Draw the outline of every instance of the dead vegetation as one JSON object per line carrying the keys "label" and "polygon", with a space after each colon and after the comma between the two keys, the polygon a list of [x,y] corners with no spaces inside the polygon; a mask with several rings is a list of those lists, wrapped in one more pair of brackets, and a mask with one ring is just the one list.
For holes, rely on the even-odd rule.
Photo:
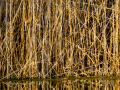
{"label": "dead vegetation", "polygon": [[[55,76],[60,76],[64,75],[67,76],[74,75],[78,76],[82,75],[89,76],[93,75],[96,76],[108,75],[106,76],[115,75],[119,75],[119,45],[119,34],[120,36],[119,27],[119,15],[120,11],[119,0],[1,0],[0,11],[0,70],[0,80],[5,79],[16,77],[17,78],[24,78],[28,77],[33,78],[33,77],[44,78],[51,78]],[[68,40],[69,41],[65,40],[65,35],[67,34],[69,35]]]}

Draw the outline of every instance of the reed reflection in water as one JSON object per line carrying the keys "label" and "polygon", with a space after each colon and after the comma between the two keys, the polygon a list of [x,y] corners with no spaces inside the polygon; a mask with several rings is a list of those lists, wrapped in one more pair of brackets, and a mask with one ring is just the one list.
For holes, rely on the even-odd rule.
{"label": "reed reflection in water", "polygon": [[14,82],[15,83],[11,82],[2,82],[0,85],[1,90],[120,90],[120,80],[65,80],[61,81],[30,81]]}

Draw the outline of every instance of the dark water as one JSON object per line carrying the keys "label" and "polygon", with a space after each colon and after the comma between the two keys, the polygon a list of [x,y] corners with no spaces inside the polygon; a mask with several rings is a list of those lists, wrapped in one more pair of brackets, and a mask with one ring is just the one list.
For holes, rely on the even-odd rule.
{"label": "dark water", "polygon": [[4,82],[0,83],[0,90],[120,90],[120,80],[79,80],[75,79],[77,80],[65,80],[61,81],[63,80],[59,81],[29,81],[13,82]]}

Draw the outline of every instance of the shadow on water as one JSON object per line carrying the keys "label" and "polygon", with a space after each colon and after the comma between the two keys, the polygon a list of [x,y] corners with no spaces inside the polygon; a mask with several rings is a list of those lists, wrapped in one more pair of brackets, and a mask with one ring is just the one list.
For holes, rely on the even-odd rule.
{"label": "shadow on water", "polygon": [[13,81],[5,82],[1,82],[0,85],[1,90],[119,90],[120,86],[120,80],[104,80],[100,79],[102,80],[97,79],[91,80],[84,80],[77,79],[73,80],[63,80],[57,81],[59,80],[55,81],[44,81],[46,80],[40,81],[19,81],[11,82]]}

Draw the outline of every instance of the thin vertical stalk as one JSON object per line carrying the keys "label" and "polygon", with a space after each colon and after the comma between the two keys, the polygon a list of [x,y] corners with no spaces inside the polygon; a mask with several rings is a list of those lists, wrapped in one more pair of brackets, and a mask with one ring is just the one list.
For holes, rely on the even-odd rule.
{"label": "thin vertical stalk", "polygon": [[13,38],[12,34],[13,36],[12,25],[12,5],[13,3],[12,2],[14,1],[10,0],[10,51],[11,57],[10,55],[11,65],[11,73],[12,71],[12,62],[13,64],[12,59],[12,50],[13,52],[12,48]]}
{"label": "thin vertical stalk", "polygon": [[[69,60],[70,58],[70,65],[69,63],[70,67],[69,75],[71,75],[72,68],[73,62],[73,52],[72,39],[70,39],[70,52],[69,50],[70,55]],[[72,35],[72,31],[71,22],[72,18],[71,17],[71,0],[68,0],[68,11],[69,15],[68,18],[69,16],[68,20],[69,20],[68,24],[70,29],[70,33],[68,34]]]}
{"label": "thin vertical stalk", "polygon": [[[29,47],[28,48],[29,52],[28,50],[29,54],[29,59],[28,57],[29,63],[29,77],[31,77],[32,69],[31,65],[32,66],[30,63],[32,62],[32,46],[31,33],[31,21],[28,27],[28,35]],[[31,14],[31,0],[29,2],[29,9],[28,14],[29,12],[28,16],[30,19],[32,15]]]}
{"label": "thin vertical stalk", "polygon": [[[9,59],[8,55],[9,57],[8,53],[9,55],[8,50],[9,52],[8,47],[8,40],[7,42],[8,38],[8,28],[7,23],[8,25],[7,21],[8,11],[8,1],[6,0],[6,46],[7,58],[7,76],[9,73]],[[8,75],[7,78],[8,80]]]}
{"label": "thin vertical stalk", "polygon": [[113,35],[113,43],[112,41],[113,47],[113,66],[115,66],[115,49],[116,51],[115,46],[115,30],[114,32],[115,28],[115,25],[114,27],[115,21],[114,17],[115,13],[113,9],[112,11],[113,19],[112,18],[112,23]]}
{"label": "thin vertical stalk", "polygon": [[[45,30],[41,31],[43,32],[42,45],[42,78],[45,78],[44,65],[45,55],[44,57],[45,53],[45,49],[44,51],[45,48],[45,44],[44,46],[45,42],[45,37],[44,39],[45,35],[44,37],[45,33],[44,35]],[[44,19],[43,18],[44,12],[42,12],[42,18],[43,30],[45,28],[44,25]],[[43,5],[43,7],[44,7],[44,6]]]}
{"label": "thin vertical stalk", "polygon": [[119,26],[118,21],[119,23],[118,18],[118,14],[119,10],[118,3],[119,5],[119,0],[116,0],[115,10],[116,22],[116,30],[115,30],[116,32],[115,36],[116,34],[116,40],[115,41],[116,45],[115,43],[116,47],[116,58],[117,68],[116,66],[117,70],[117,74],[119,74],[119,65],[118,52],[118,28]]}
{"label": "thin vertical stalk", "polygon": [[[97,59],[96,54],[97,56],[96,51],[96,40],[95,42],[96,36],[96,22],[94,20],[94,16],[93,18],[93,22],[94,32],[93,30],[94,34],[94,43],[95,41],[94,46],[95,50],[94,48],[95,52],[94,50],[95,56],[95,58],[94,58],[97,66]],[[97,73],[97,68],[96,66],[95,76]]]}
{"label": "thin vertical stalk", "polygon": [[107,4],[105,0],[104,13],[103,21],[104,19],[103,28],[103,35],[104,47],[104,73],[106,76],[107,72],[107,61],[106,54],[107,56],[106,51],[107,53],[106,46],[106,4]]}
{"label": "thin vertical stalk", "polygon": [[33,22],[32,35],[33,48],[34,55],[34,59],[32,60],[34,60],[34,64],[32,65],[36,66],[32,68],[34,68],[34,73],[36,71],[37,65],[37,59],[36,46],[36,40],[35,35],[36,37],[35,32],[36,32],[35,19],[35,1],[33,0],[33,4],[32,2],[33,8]]}
{"label": "thin vertical stalk", "polygon": [[[24,43],[23,43],[24,41],[24,24],[23,22],[21,29],[21,41],[23,44],[22,43],[21,46],[21,59],[23,65],[24,63]],[[23,15],[22,13],[23,17],[22,15],[23,21],[24,23],[25,21],[25,12],[26,14],[25,9],[25,1],[23,1],[23,13],[22,11]],[[25,77],[25,70],[24,68],[23,75],[24,73],[23,77]]]}
{"label": "thin vertical stalk", "polygon": [[[49,6],[49,18],[48,23],[49,21],[49,28],[48,26],[49,30],[49,42],[48,40],[49,44],[49,53],[48,51],[49,55],[48,53],[49,57],[49,65],[48,63],[50,69],[51,64],[51,56],[50,58],[51,54],[51,44],[52,46],[51,39],[51,18],[50,20],[51,16],[51,4],[52,6],[51,2],[52,4],[51,0],[48,1],[50,1]],[[51,71],[49,75],[50,75],[49,77],[51,78],[51,77]]]}
{"label": "thin vertical stalk", "polygon": [[[59,55],[60,53],[59,58],[61,57],[61,54],[60,54],[62,51],[62,25],[63,21],[62,23],[63,15],[63,11],[62,13],[63,9],[63,5],[62,4],[63,0],[60,0],[60,9],[59,7],[60,11],[60,19],[59,30],[60,28],[59,33],[59,38],[58,36],[59,42]],[[63,67],[62,71],[63,73],[64,67],[64,60],[62,58],[62,69]]]}

